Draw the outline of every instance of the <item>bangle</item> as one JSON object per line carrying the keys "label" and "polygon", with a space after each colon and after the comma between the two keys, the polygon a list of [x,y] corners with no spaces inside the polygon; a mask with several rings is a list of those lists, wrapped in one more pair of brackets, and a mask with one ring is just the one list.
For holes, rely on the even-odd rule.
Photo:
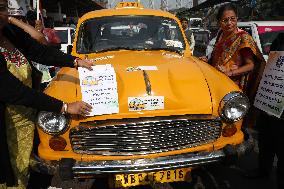
{"label": "bangle", "polygon": [[67,113],[68,108],[68,104],[64,102],[63,105],[63,114],[67,114],[68,112]]}
{"label": "bangle", "polygon": [[78,60],[80,60],[80,58],[75,58],[74,63],[74,67],[77,68],[78,66]]}

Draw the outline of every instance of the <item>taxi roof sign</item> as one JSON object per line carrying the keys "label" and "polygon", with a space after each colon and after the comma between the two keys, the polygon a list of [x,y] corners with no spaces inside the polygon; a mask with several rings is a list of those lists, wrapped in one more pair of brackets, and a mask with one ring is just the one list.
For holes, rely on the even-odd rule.
{"label": "taxi roof sign", "polygon": [[140,3],[136,2],[119,2],[116,6],[116,8],[144,8]]}

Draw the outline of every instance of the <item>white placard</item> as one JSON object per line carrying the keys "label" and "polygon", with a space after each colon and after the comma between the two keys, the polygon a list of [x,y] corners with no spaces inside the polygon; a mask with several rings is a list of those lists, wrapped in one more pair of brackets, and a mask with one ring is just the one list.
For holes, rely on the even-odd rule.
{"label": "white placard", "polygon": [[284,107],[284,51],[271,51],[269,55],[269,59],[268,60],[258,88],[254,103],[254,106],[266,112],[279,118],[280,118],[282,113],[283,113]]}
{"label": "white placard", "polygon": [[153,110],[164,109],[164,96],[146,96],[144,97],[128,97],[128,105],[129,111],[136,111],[149,110]]}
{"label": "white placard", "polygon": [[95,65],[97,66],[92,66],[93,70],[91,71],[84,68],[79,67],[78,69],[79,73],[80,83],[82,95],[82,100],[90,104],[93,108],[91,113],[89,116],[108,114],[118,113],[119,111],[118,96],[117,87],[116,74],[113,67],[110,65]]}

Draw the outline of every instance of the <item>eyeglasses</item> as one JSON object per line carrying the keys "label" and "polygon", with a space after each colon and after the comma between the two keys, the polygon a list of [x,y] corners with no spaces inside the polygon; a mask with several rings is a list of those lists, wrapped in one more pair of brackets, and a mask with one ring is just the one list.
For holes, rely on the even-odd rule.
{"label": "eyeglasses", "polygon": [[221,22],[227,24],[230,20],[232,22],[236,22],[237,21],[237,17],[233,16],[231,17],[229,17],[221,20]]}

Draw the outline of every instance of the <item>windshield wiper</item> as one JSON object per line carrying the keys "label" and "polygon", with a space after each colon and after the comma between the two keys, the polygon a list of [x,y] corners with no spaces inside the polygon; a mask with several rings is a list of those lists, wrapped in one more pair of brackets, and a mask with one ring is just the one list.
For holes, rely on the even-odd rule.
{"label": "windshield wiper", "polygon": [[138,50],[133,48],[127,47],[112,47],[114,48],[109,48],[98,51],[95,51],[96,53],[101,52],[111,51],[122,50]]}

